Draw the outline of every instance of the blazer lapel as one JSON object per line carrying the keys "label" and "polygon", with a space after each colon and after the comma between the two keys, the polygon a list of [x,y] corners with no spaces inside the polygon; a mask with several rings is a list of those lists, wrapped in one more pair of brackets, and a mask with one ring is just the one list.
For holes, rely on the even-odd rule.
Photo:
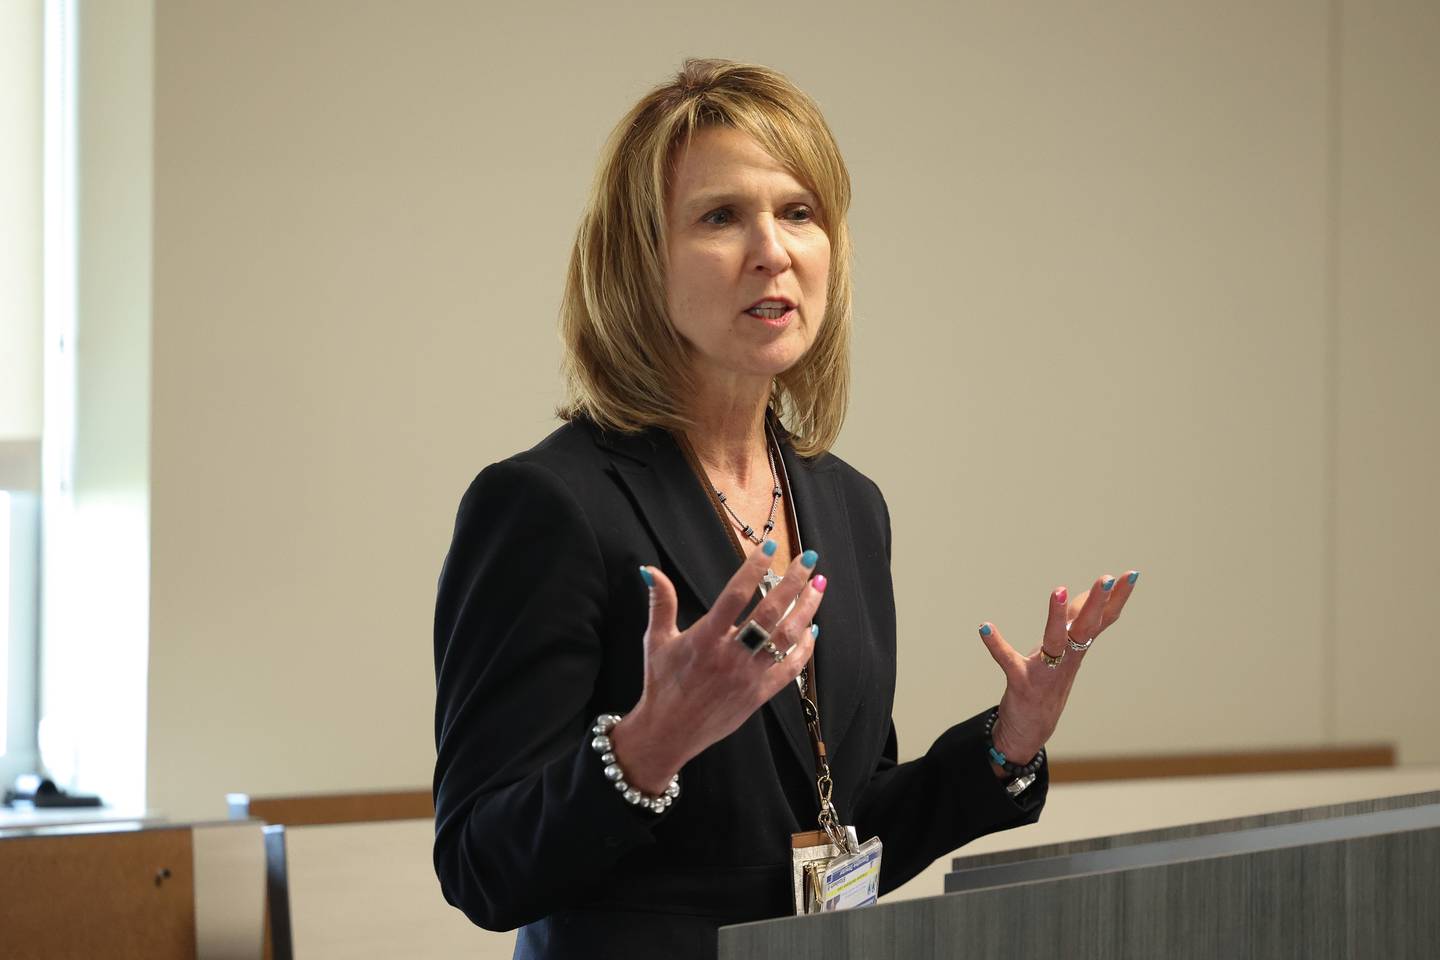
{"label": "blazer lapel", "polygon": [[[859,705],[859,671],[866,669],[863,631],[868,620],[864,617],[863,598],[858,592],[859,577],[845,499],[837,473],[822,460],[817,464],[800,458],[787,442],[781,443],[803,547],[817,551],[820,557],[817,570],[836,586],[826,593],[814,620],[822,627],[813,660],[822,730],[829,751],[839,746]],[[781,694],[770,702],[789,734],[793,725],[799,757],[808,770],[813,770],[814,759],[799,707],[798,697]]]}
{"label": "blazer lapel", "polygon": [[[639,513],[669,558],[664,572],[686,584],[704,609],[709,609],[740,563],[732,539],[679,445],[667,431],[654,429],[633,435],[596,431],[596,443],[609,452],[616,475],[628,490]],[[863,600],[855,591],[859,581],[844,497],[834,470],[801,459],[789,445],[781,428],[781,452],[790,486],[791,508],[797,516],[801,546],[821,554],[818,569],[838,586],[826,597],[815,620],[823,627],[815,658],[822,728],[828,746],[833,749],[842,739],[857,709],[863,642],[857,631],[864,629]],[[795,690],[786,687],[764,706],[776,719],[795,758],[809,777],[814,777],[814,757]]]}
{"label": "blazer lapel", "polygon": [[707,494],[674,438],[665,430],[653,429],[631,435],[597,432],[597,443],[610,452],[615,472],[630,494],[636,508],[668,557],[668,565],[655,561],[668,576],[687,587],[703,608],[709,610],[741,562]]}

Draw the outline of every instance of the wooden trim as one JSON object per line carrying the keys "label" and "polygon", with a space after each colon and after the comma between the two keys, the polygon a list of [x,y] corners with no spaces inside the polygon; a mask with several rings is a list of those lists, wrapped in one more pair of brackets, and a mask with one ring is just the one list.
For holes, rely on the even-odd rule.
{"label": "wooden trim", "polygon": [[[1140,754],[1124,756],[1056,759],[1051,762],[1051,782],[1073,782],[1390,767],[1395,765],[1394,745],[1373,744],[1347,747],[1302,748],[1283,750],[1181,754]],[[274,824],[294,826],[434,818],[433,800],[429,790],[379,792],[250,798],[249,816]]]}
{"label": "wooden trim", "polygon": [[1284,750],[1182,754],[1157,754],[1090,758],[1058,759],[1051,763],[1051,783],[1179,777],[1188,777],[1387,767],[1395,766],[1395,749],[1393,745],[1373,744],[1347,747],[1304,748]]}
{"label": "wooden trim", "polygon": [[292,826],[434,818],[433,800],[429,790],[413,790],[366,793],[310,795],[279,797],[250,797],[249,815],[268,823]]}

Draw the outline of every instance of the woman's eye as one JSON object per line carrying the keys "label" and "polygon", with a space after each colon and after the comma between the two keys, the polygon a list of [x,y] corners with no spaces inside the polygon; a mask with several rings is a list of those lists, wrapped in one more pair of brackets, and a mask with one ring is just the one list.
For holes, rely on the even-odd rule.
{"label": "woman's eye", "polygon": [[[728,208],[720,208],[709,213],[702,217],[702,222],[719,226],[733,222],[734,218],[733,212]],[[801,223],[814,221],[814,212],[809,206],[799,206],[788,211],[786,215],[792,222]]]}

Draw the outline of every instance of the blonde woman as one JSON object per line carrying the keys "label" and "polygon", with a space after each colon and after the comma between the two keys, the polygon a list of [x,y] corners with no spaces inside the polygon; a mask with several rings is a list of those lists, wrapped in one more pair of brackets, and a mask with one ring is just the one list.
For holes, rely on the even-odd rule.
{"label": "blonde woman", "polygon": [[879,892],[893,888],[971,838],[1037,820],[1049,784],[1042,755],[1090,642],[1120,614],[1138,575],[1101,578],[1079,597],[1053,591],[1041,648],[1023,657],[988,623],[979,631],[1006,681],[1000,702],[947,730],[921,758],[899,764],[891,713],[897,661],[888,515],[880,490],[861,473],[829,453],[846,411],[851,310],[847,168],[815,103],[780,74],[758,65],[689,60],[675,79],[645,96],[615,128],[575,241],[562,313],[569,398],[558,430],[529,450],[485,468],[464,495],[439,585],[435,631],[437,684],[436,867],[446,898],[482,927],[519,928],[517,958],[713,957],[718,926],[794,913],[792,850],[805,831],[828,830],[816,843],[881,840]]}

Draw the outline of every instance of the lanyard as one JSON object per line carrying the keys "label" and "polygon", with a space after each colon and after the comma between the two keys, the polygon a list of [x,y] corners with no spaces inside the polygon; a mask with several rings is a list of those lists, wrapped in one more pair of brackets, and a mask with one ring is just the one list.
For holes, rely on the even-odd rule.
{"label": "lanyard", "polygon": [[[857,849],[842,825],[832,801],[833,783],[821,727],[815,666],[814,653],[798,677],[799,696],[805,724],[815,758],[817,796],[819,805],[817,823],[840,851],[854,854]],[[680,445],[707,494],[719,520],[727,532],[731,545],[743,562],[745,554],[735,535],[735,531],[698,458],[683,435],[677,435]],[[798,512],[791,488],[783,455],[776,458],[786,504],[786,521],[792,544],[796,550],[803,551],[804,547],[800,537]],[[781,450],[778,440],[771,431],[771,423],[767,415],[766,427],[768,443],[773,443],[777,453]],[[762,584],[761,589],[762,596],[767,592]]]}

